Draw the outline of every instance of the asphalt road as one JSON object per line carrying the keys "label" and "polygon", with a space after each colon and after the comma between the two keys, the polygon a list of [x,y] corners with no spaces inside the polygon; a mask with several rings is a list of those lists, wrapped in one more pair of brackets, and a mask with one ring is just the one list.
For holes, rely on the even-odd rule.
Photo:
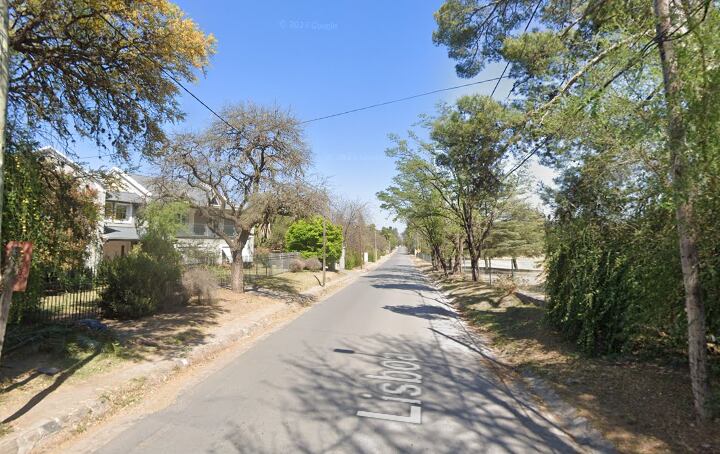
{"label": "asphalt road", "polygon": [[384,264],[316,306],[290,324],[262,340],[223,369],[180,396],[172,406],[141,419],[97,451],[103,453],[189,453],[392,452],[577,452],[577,446],[535,408],[495,375],[491,361],[483,358],[483,349],[472,340],[454,314],[411,264],[410,256],[398,252]]}

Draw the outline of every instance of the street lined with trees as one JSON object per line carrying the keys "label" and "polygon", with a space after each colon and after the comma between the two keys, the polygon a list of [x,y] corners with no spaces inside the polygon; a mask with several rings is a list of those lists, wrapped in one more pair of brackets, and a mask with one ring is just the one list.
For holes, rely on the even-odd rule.
{"label": "street lined with trees", "polygon": [[[208,71],[217,40],[170,0],[0,0],[4,33],[0,33],[0,212],[3,287],[0,302],[0,361],[9,325],[13,330],[13,351],[60,357],[61,368],[34,367],[3,382],[3,394],[25,386],[41,374],[56,376],[48,387],[0,421],[0,438],[12,431],[5,424],[22,417],[95,356],[111,352],[119,358],[139,346],[165,348],[137,335],[163,313],[170,319],[192,305],[209,320],[226,315],[211,307],[217,294],[231,295],[224,301],[250,306],[265,285],[269,318],[274,302],[305,305],[327,290],[325,277],[358,276],[352,293],[339,294],[305,321],[310,330],[291,328],[249,353],[261,356],[280,373],[269,378],[249,366],[240,376],[249,389],[277,388],[299,414],[327,411],[281,440],[289,450],[306,431],[348,438],[341,424],[356,424],[355,416],[418,425],[398,439],[360,428],[365,439],[356,446],[407,450],[417,439],[431,448],[434,433],[424,429],[421,413],[446,424],[437,434],[458,452],[477,447],[490,426],[499,448],[547,446],[576,451],[581,440],[520,414],[515,394],[492,385],[496,373],[475,360],[478,344],[457,315],[481,329],[493,324],[501,341],[517,346],[519,330],[535,349],[550,350],[537,332],[546,329],[572,348],[557,356],[591,366],[597,376],[620,363],[673,363],[683,385],[687,426],[694,411],[699,432],[715,424],[720,413],[720,87],[720,3],[716,0],[579,0],[445,0],[435,13],[431,43],[446,50],[457,75],[469,83],[303,120],[283,104],[261,104],[235,98],[216,110],[187,87]],[[316,169],[306,124],[460,88],[467,93],[426,112],[406,135],[391,133],[385,154],[394,164],[393,180],[375,197],[405,230],[378,225],[370,201],[342,196]],[[254,415],[232,413],[246,390],[231,389],[232,421],[285,430],[298,419],[272,410]],[[532,307],[518,294],[518,259],[530,259],[542,269]],[[81,140],[94,144],[98,158],[146,173],[86,169],[72,147]],[[173,327],[174,361],[206,340],[185,320]],[[335,323],[368,351],[339,348],[329,351],[320,331]],[[205,125],[185,125],[181,94],[200,104],[210,119]],[[13,240],[34,247],[26,288],[15,291],[23,257]],[[440,292],[408,268],[422,269],[454,293],[451,304],[439,304]],[[499,258],[509,263],[510,275],[487,285],[481,276]],[[115,338],[108,326],[126,319],[139,322],[132,340]],[[378,272],[367,266],[402,245],[431,264],[396,253]],[[552,169],[555,183],[537,189],[530,163]],[[385,395],[357,394],[358,375],[378,381]],[[441,409],[442,394],[423,382],[425,377],[447,385],[451,409]],[[119,450],[146,442],[136,425],[129,438],[114,441]],[[427,368],[426,357],[469,376],[460,378]],[[105,255],[102,245],[113,234],[118,256]],[[492,82],[490,95],[470,92],[469,87]],[[287,361],[273,345],[294,353],[299,362]],[[159,437],[151,443],[166,448],[178,440]],[[46,306],[67,297],[71,310]],[[313,438],[307,445],[324,451],[326,441]],[[195,439],[204,449],[215,442],[210,436]],[[66,154],[40,147],[47,142],[58,144]],[[505,80],[513,80],[509,94],[497,91]],[[186,239],[182,246],[177,233],[196,226]],[[202,399],[189,411],[206,414]],[[491,426],[501,413],[511,424]],[[499,62],[499,77],[484,77]],[[384,347],[410,348],[390,355]],[[224,423],[225,409],[210,418]],[[404,381],[397,393],[386,390]]]}

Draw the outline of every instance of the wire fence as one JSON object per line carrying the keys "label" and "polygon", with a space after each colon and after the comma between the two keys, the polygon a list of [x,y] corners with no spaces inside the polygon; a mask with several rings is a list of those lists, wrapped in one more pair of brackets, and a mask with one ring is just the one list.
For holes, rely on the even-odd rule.
{"label": "wire fence", "polygon": [[[481,263],[479,269],[479,273],[478,277],[479,281],[487,283],[491,285],[497,284],[499,279],[512,279],[518,289],[528,292],[533,295],[544,295],[545,289],[545,279],[542,269],[520,269],[520,270],[495,266],[487,267]],[[469,276],[473,273],[468,259],[465,259],[463,264],[462,271],[465,276]],[[418,253],[417,257],[429,263],[432,263],[432,258],[430,254],[422,253]],[[527,260],[526,262],[530,263],[536,261]]]}
{"label": "wire fence", "polygon": [[[296,252],[278,253],[256,254],[252,257],[252,261],[243,261],[243,278],[245,284],[251,284],[260,278],[273,276],[289,272],[291,263],[302,258],[300,253]],[[231,288],[231,264],[215,265],[195,264],[189,266],[202,266],[211,270],[216,277],[220,286],[224,288]]]}

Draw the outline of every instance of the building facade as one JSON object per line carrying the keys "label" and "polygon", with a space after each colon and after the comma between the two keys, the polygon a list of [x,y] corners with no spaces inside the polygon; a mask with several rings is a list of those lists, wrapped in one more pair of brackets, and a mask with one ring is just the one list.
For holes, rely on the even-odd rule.
{"label": "building facade", "polygon": [[[111,258],[124,255],[139,242],[137,215],[145,204],[157,197],[153,192],[155,186],[153,177],[126,173],[118,169],[113,169],[114,183],[113,190],[104,190],[104,216],[102,237],[104,258]],[[178,247],[189,261],[198,260],[208,261],[218,264],[232,262],[231,252],[225,241],[212,231],[209,226],[210,220],[202,215],[200,211],[190,208],[183,218],[182,226],[177,233]],[[243,261],[252,263],[254,251],[254,235],[251,235],[242,252]],[[233,225],[222,225],[225,233],[232,234],[235,230]]]}
{"label": "building facade", "polygon": [[[138,230],[138,214],[144,205],[158,197],[153,177],[127,173],[117,168],[111,169],[109,181],[100,181],[67,156],[51,147],[45,147],[36,151],[55,162],[60,170],[82,176],[79,181],[95,192],[98,206],[103,207],[103,219],[99,222],[97,238],[89,248],[87,267],[95,268],[101,260],[125,255],[139,243],[140,237]],[[209,227],[209,219],[203,217],[199,210],[189,209],[177,234],[178,246],[188,262],[201,260],[206,263],[220,264],[232,262],[230,249],[222,238],[215,234]],[[243,261],[252,263],[254,252],[254,235],[251,234],[242,252]],[[226,233],[234,233],[234,225],[221,226]]]}

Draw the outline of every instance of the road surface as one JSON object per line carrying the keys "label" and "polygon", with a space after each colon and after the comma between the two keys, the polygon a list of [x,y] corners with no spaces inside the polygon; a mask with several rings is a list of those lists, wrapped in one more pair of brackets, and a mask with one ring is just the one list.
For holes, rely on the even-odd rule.
{"label": "road surface", "polygon": [[262,340],[223,369],[178,397],[175,403],[161,411],[141,419],[96,451],[103,453],[178,453],[407,452],[544,452],[577,452],[577,446],[533,405],[518,397],[493,371],[493,367],[442,299],[413,266],[409,255],[397,253],[384,264],[316,306],[290,324]]}

